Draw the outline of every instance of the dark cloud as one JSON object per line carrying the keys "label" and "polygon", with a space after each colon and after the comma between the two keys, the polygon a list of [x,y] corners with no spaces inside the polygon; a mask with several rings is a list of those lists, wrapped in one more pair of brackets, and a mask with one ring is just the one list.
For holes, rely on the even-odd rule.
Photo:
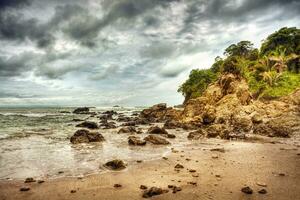
{"label": "dark cloud", "polygon": [[27,53],[23,53],[17,56],[12,56],[8,58],[2,57],[0,55],[0,77],[7,77],[18,76],[22,74],[24,72],[32,68],[33,67],[29,64],[31,60],[35,57],[35,55],[29,52],[25,52]]}
{"label": "dark cloud", "polygon": [[4,9],[11,8],[18,8],[30,5],[31,1],[32,0],[1,0],[0,3],[0,13],[2,9],[3,12]]}

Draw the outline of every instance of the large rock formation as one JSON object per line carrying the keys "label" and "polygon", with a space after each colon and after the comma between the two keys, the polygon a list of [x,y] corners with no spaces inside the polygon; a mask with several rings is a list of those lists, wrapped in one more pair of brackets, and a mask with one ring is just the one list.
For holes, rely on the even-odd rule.
{"label": "large rock formation", "polygon": [[[185,103],[183,111],[172,109],[160,104],[152,107],[143,111],[141,116],[145,117],[149,117],[158,121],[167,120],[165,127],[181,127],[187,129],[201,129],[201,135],[197,132],[191,133],[189,139],[200,138],[201,136],[212,137],[220,137],[225,139],[234,138],[244,138],[246,133],[252,133],[274,137],[288,137],[300,131],[300,88],[288,96],[276,100],[262,101],[253,99],[246,80],[238,76],[231,74],[224,74],[213,84],[209,85],[201,97],[189,100]],[[167,115],[167,113],[177,113],[173,115]]]}

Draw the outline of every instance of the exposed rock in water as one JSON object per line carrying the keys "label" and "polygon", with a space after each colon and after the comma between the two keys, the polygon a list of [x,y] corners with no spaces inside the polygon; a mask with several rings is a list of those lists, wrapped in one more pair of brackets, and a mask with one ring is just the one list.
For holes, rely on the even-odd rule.
{"label": "exposed rock in water", "polygon": [[70,142],[74,144],[80,143],[97,142],[101,142],[105,140],[103,136],[99,133],[93,132],[91,132],[85,129],[80,129],[79,131],[78,129],[70,139]]}
{"label": "exposed rock in water", "polygon": [[96,122],[94,122],[86,121],[81,123],[77,125],[76,126],[76,127],[80,127],[92,129],[98,129],[99,128]]}
{"label": "exposed rock in water", "polygon": [[142,194],[143,198],[149,198],[153,196],[160,195],[164,193],[167,193],[168,191],[169,190],[164,190],[164,189],[156,187],[152,187],[149,189],[144,191],[143,196]]}
{"label": "exposed rock in water", "polygon": [[137,133],[138,131],[134,128],[136,127],[130,126],[125,126],[127,127],[123,127],[119,129],[118,134],[123,133],[132,133],[130,134],[134,133]]}
{"label": "exposed rock in water", "polygon": [[75,114],[89,114],[89,108],[87,107],[79,107],[81,108],[77,108],[72,112]]}
{"label": "exposed rock in water", "polygon": [[157,135],[151,135],[153,134],[149,135],[143,139],[153,144],[158,145],[166,145],[171,143],[167,140]]}
{"label": "exposed rock in water", "polygon": [[105,167],[112,170],[121,170],[126,168],[126,164],[121,160],[117,159],[110,161],[104,164]]}
{"label": "exposed rock in water", "polygon": [[152,126],[154,127],[150,127],[147,132],[147,133],[152,134],[168,134],[168,132],[163,128],[161,128],[157,126]]}
{"label": "exposed rock in water", "polygon": [[139,137],[133,136],[129,136],[128,139],[128,144],[130,145],[141,146],[146,145],[146,141],[145,140],[141,140]]}

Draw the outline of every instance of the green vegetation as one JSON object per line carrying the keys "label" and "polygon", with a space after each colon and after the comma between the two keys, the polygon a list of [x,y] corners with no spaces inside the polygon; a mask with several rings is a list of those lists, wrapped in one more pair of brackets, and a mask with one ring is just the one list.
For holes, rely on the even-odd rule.
{"label": "green vegetation", "polygon": [[210,69],[201,70],[197,69],[192,70],[187,80],[179,87],[178,92],[181,92],[185,97],[185,101],[191,98],[195,98],[202,95],[208,85],[212,83],[221,75],[227,73],[232,73],[238,76],[245,78],[248,82],[250,90],[256,98],[277,98],[288,94],[292,92],[297,88],[300,88],[300,29],[294,28],[296,27],[288,28],[284,27],[269,36],[264,40],[260,49],[256,49],[250,41],[242,41],[236,44],[233,44],[226,48],[224,54],[224,59],[218,56]]}

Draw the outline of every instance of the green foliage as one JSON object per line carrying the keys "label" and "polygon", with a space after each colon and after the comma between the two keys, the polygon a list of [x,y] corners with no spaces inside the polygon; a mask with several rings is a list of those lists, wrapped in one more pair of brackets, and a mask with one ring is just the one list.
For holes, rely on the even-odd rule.
{"label": "green foliage", "polygon": [[202,94],[209,84],[216,80],[219,76],[225,73],[231,73],[247,80],[251,91],[256,98],[275,98],[286,95],[300,87],[300,57],[299,53],[300,49],[300,30],[294,27],[292,28],[283,28],[269,36],[263,43],[260,50],[253,48],[253,44],[248,41],[242,41],[236,44],[233,44],[226,48],[224,54],[226,58],[216,57],[214,63],[209,70],[192,70],[187,81],[180,86],[177,92],[180,92],[185,96],[186,100],[197,97],[202,95]]}
{"label": "green foliage", "polygon": [[282,48],[286,49],[287,56],[288,55],[292,53],[300,55],[300,30],[295,27],[294,27],[289,28],[285,27],[268,36],[266,40],[263,42],[260,50],[260,54],[263,55],[269,55],[271,52],[276,50],[276,48]]}
{"label": "green foliage", "polygon": [[210,69],[195,69],[190,72],[189,79],[185,82],[179,87],[178,92],[181,92],[187,99],[192,98],[194,98],[200,96],[204,92],[208,85],[216,80],[217,76],[217,74],[211,71],[213,70]]}

